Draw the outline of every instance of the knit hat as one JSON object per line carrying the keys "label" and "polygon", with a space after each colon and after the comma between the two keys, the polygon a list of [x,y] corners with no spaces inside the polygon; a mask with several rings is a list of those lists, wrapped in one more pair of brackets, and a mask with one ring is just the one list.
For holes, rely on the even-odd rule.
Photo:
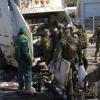
{"label": "knit hat", "polygon": [[28,30],[24,27],[22,27],[19,29],[19,33],[26,33]]}

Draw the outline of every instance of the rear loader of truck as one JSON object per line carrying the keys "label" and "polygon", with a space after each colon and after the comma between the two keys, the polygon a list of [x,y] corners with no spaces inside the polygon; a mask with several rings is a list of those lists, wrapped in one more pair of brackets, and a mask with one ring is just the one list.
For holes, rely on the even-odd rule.
{"label": "rear loader of truck", "polygon": [[[15,51],[14,44],[14,40],[18,33],[19,29],[21,26],[25,27],[29,30],[27,25],[22,15],[18,9],[15,2],[13,1],[15,0],[0,0],[0,24],[1,22],[0,27],[0,61],[3,61],[0,64],[0,68],[5,67],[7,65],[9,65],[17,67],[17,63],[15,59]],[[27,35],[29,40],[29,43],[32,43],[30,42],[31,40],[31,39],[30,35]]]}
{"label": "rear loader of truck", "polygon": [[31,47],[33,48],[32,53],[33,58],[38,58],[42,55],[39,55],[41,50],[38,46],[40,44],[41,36],[43,35],[44,31],[44,29],[49,29],[52,34],[52,30],[57,26],[54,24],[60,23],[64,24],[64,28],[65,26],[66,28],[69,23],[72,24],[70,19],[68,15],[65,11],[64,6],[62,0],[29,0],[31,1],[27,0],[17,0],[17,4],[19,8],[20,12],[23,16],[27,23],[29,27],[31,32],[30,34],[32,37],[32,43]]}
{"label": "rear loader of truck", "polygon": [[[0,23],[3,23],[1,24],[0,25],[0,48],[2,53],[5,60],[5,64],[15,66],[17,66],[17,63],[14,56],[15,52],[13,42],[18,33],[20,27],[22,27],[22,26],[27,28],[29,32],[28,32],[27,36],[29,41],[30,52],[32,59],[35,57],[34,54],[34,42],[35,40],[33,36],[35,27],[39,27],[38,28],[42,25],[46,23],[51,24],[55,22],[56,21],[64,24],[65,26],[65,28],[68,23],[72,23],[71,22],[68,16],[64,10],[64,8],[61,0],[27,0],[0,0]],[[42,33],[43,29],[41,30],[39,30],[37,34],[40,33]],[[3,57],[1,56],[0,56],[1,58]]]}

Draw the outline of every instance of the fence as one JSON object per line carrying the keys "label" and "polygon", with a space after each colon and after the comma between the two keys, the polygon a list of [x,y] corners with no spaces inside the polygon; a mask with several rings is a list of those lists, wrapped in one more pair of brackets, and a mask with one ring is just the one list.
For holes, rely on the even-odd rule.
{"label": "fence", "polygon": [[100,25],[100,17],[99,16],[97,17],[91,17],[82,19],[80,18],[76,18],[72,19],[73,22],[77,24],[84,24],[85,28],[87,31],[91,31],[94,32],[96,27],[98,26],[96,25]]}

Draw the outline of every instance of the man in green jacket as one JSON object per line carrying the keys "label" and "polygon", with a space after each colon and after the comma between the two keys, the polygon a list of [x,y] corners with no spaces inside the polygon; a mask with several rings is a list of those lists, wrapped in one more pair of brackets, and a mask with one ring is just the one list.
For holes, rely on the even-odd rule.
{"label": "man in green jacket", "polygon": [[18,79],[19,87],[18,88],[19,92],[22,92],[25,86],[25,91],[27,91],[29,93],[34,93],[35,91],[34,87],[33,89],[31,85],[32,79],[32,62],[31,57],[29,53],[29,49],[27,35],[26,37],[27,32],[26,28],[22,27],[21,27],[19,31],[18,37],[15,39],[15,53],[16,59],[18,63]]}

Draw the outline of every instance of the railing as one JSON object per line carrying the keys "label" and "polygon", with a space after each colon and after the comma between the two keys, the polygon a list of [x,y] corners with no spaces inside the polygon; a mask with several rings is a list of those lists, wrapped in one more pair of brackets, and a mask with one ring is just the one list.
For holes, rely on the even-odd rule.
{"label": "railing", "polygon": [[95,31],[95,27],[96,29],[97,25],[100,25],[99,22],[100,24],[100,17],[99,16],[97,17],[91,17],[82,19],[80,18],[73,18],[72,21],[76,24],[84,24],[86,30],[94,33]]}

